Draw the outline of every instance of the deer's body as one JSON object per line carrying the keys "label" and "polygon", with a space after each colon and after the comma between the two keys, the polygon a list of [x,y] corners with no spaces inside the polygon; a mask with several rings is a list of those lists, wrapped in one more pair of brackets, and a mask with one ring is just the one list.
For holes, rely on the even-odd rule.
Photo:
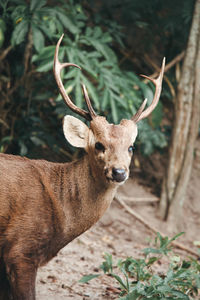
{"label": "deer's body", "polygon": [[[6,300],[11,299],[8,296],[10,282],[16,281],[21,278],[24,284],[35,290],[35,281],[36,271],[38,267],[48,262],[62,248],[75,238],[92,226],[103,214],[112,201],[117,186],[106,186],[101,183],[97,186],[94,177],[90,175],[91,171],[88,161],[88,157],[86,154],[81,160],[71,163],[60,164],[48,162],[43,160],[31,160],[24,158],[8,155],[0,154],[0,180],[1,184],[0,195],[0,291],[0,299]],[[35,299],[33,294],[22,298],[21,290],[18,296],[16,290],[14,299]],[[3,288],[1,284],[5,285],[4,279],[6,283],[5,297],[1,295]]]}
{"label": "deer's body", "polygon": [[35,265],[42,265],[54,256],[61,248],[90,227],[102,216],[112,200],[116,187],[104,187],[100,185],[97,187],[92,176],[89,176],[91,170],[88,164],[88,158],[86,154],[81,160],[71,163],[60,164],[48,162],[43,160],[31,160],[24,158],[8,155],[0,154],[0,180],[2,184],[0,191],[0,251],[1,255],[8,255],[8,251],[12,250],[12,246],[17,244],[17,251],[24,255],[27,259],[31,258]]}
{"label": "deer's body", "polygon": [[[106,186],[101,183],[97,185],[93,176],[90,175],[91,171],[88,161],[88,156],[86,155],[80,160],[70,163],[59,164],[48,162],[44,160],[31,160],[10,155],[0,154],[0,180],[1,184],[0,195],[0,255],[7,255],[12,245],[17,244],[17,250],[24,254],[27,259],[31,258],[37,266],[42,265],[54,256],[60,249],[89,228],[101,217],[111,202],[117,186]],[[29,244],[25,241],[30,240]]]}
{"label": "deer's body", "polygon": [[97,116],[92,107],[85,86],[83,90],[89,112],[80,109],[74,105],[66,94],[60,78],[60,72],[63,67],[73,65],[68,63],[61,64],[58,60],[58,51],[62,36],[56,47],[54,66],[55,77],[61,93],[68,106],[73,110],[90,121],[90,128],[77,118],[70,116],[64,117],[64,134],[66,138],[73,146],[84,148],[86,153],[83,158],[74,162],[61,164],[48,162],[43,160],[32,160],[11,155],[0,154],[0,300],[35,300],[35,281],[38,267],[44,264],[57,254],[57,252],[71,241],[89,228],[101,218],[113,199],[118,186],[124,183],[129,175],[129,167],[132,155],[133,145],[137,135],[137,122],[148,115],[153,109],[157,103],[160,95],[162,78],[164,70],[164,62],[158,80],[150,79],[156,86],[155,96],[150,107],[143,112],[146,100],[131,120],[122,120],[119,125],[109,124],[104,117]]}

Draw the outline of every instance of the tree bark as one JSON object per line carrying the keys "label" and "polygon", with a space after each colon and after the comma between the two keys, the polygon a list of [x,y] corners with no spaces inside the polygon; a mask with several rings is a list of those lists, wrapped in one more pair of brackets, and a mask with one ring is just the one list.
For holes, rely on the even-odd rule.
{"label": "tree bark", "polygon": [[190,177],[193,159],[193,153],[198,131],[200,118],[200,0],[197,0],[195,5],[192,23],[187,47],[182,68],[182,72],[175,101],[175,120],[169,157],[169,162],[163,182],[159,212],[160,216],[164,219],[169,219],[174,222],[180,227],[181,214],[188,182]]}

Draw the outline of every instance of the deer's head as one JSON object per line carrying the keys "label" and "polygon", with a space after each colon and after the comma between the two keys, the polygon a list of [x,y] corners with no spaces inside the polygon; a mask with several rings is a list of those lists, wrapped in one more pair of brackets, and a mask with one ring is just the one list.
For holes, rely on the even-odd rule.
{"label": "deer's head", "polygon": [[130,120],[122,119],[119,125],[109,124],[104,116],[98,116],[93,109],[86,89],[84,85],[82,85],[84,97],[88,108],[88,111],[78,108],[71,100],[67,94],[61,80],[60,73],[63,67],[73,66],[79,68],[77,65],[70,63],[65,63],[61,64],[58,59],[58,55],[59,47],[63,37],[63,34],[57,43],[54,60],[54,74],[61,94],[65,102],[70,109],[91,122],[88,128],[85,123],[74,117],[69,115],[65,116],[63,128],[65,137],[72,146],[84,148],[88,155],[91,168],[95,177],[109,184],[119,184],[124,182],[129,176],[129,168],[133,151],[133,145],[137,136],[137,122],[148,116],[156,106],[159,100],[165,63],[165,59],[164,59],[159,77],[155,79],[142,75],[152,81],[156,87],[154,98],[150,106],[145,110],[144,110],[147,100],[145,99],[138,111]]}

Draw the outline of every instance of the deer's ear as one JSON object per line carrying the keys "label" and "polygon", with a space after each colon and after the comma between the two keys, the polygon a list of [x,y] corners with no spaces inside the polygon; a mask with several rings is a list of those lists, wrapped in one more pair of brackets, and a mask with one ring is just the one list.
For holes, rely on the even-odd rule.
{"label": "deer's ear", "polygon": [[63,129],[65,137],[72,146],[83,148],[86,148],[88,139],[89,129],[83,122],[76,118],[68,115],[64,117]]}

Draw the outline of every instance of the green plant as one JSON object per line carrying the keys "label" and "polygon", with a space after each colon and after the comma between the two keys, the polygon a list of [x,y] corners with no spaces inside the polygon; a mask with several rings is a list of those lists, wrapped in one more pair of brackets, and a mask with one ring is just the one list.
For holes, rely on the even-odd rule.
{"label": "green plant", "polygon": [[[57,93],[52,70],[55,45],[60,36],[64,31],[65,35],[60,50],[60,60],[65,60],[78,64],[82,69],[71,68],[63,72],[63,80],[67,92],[72,93],[76,106],[85,107],[82,95],[81,82],[85,83],[97,113],[104,115],[112,122],[117,123],[123,118],[130,118],[136,111],[146,95],[151,102],[153,94],[153,88],[150,84],[146,84],[133,73],[120,67],[117,50],[114,46],[114,40],[118,43],[119,47],[123,48],[123,30],[115,21],[103,18],[101,27],[101,14],[98,18],[98,22],[85,12],[82,2],[70,0],[57,2],[53,1],[49,2],[44,0],[31,0],[30,3],[24,0],[8,0],[0,3],[2,18],[0,24],[0,44],[3,55],[0,68],[2,84],[0,88],[1,101],[0,110],[1,137],[8,137],[1,140],[1,151],[8,151],[18,153],[22,155],[31,154],[32,147],[49,147],[58,152],[63,149],[61,134],[60,121],[64,114],[71,113],[64,105]],[[159,127],[162,117],[154,122],[155,117],[151,123],[146,120],[140,124],[141,132],[140,141],[141,149],[144,154],[151,154],[154,149],[166,146],[165,136]],[[162,116],[162,107],[157,111],[157,115]]]}
{"label": "green plant", "polygon": [[[146,299],[156,300],[171,299],[193,299],[199,295],[200,283],[200,265],[198,261],[192,258],[183,261],[180,256],[174,255],[172,252],[172,247],[171,243],[184,233],[178,234],[171,239],[167,237],[162,237],[158,232],[155,241],[155,247],[147,248],[143,250],[144,258],[140,258],[136,259],[132,257],[129,257],[124,260],[119,260],[115,266],[111,255],[106,253],[104,257],[105,260],[100,267],[104,273],[114,278],[119,286],[119,299],[127,300]],[[164,255],[167,257],[169,261],[168,268],[165,273],[160,274],[154,267],[156,263],[160,261]],[[91,273],[90,277],[84,275],[80,281],[81,282],[87,282],[93,278]],[[95,274],[95,277],[100,276],[100,274]],[[172,253],[171,257],[168,253]]]}

